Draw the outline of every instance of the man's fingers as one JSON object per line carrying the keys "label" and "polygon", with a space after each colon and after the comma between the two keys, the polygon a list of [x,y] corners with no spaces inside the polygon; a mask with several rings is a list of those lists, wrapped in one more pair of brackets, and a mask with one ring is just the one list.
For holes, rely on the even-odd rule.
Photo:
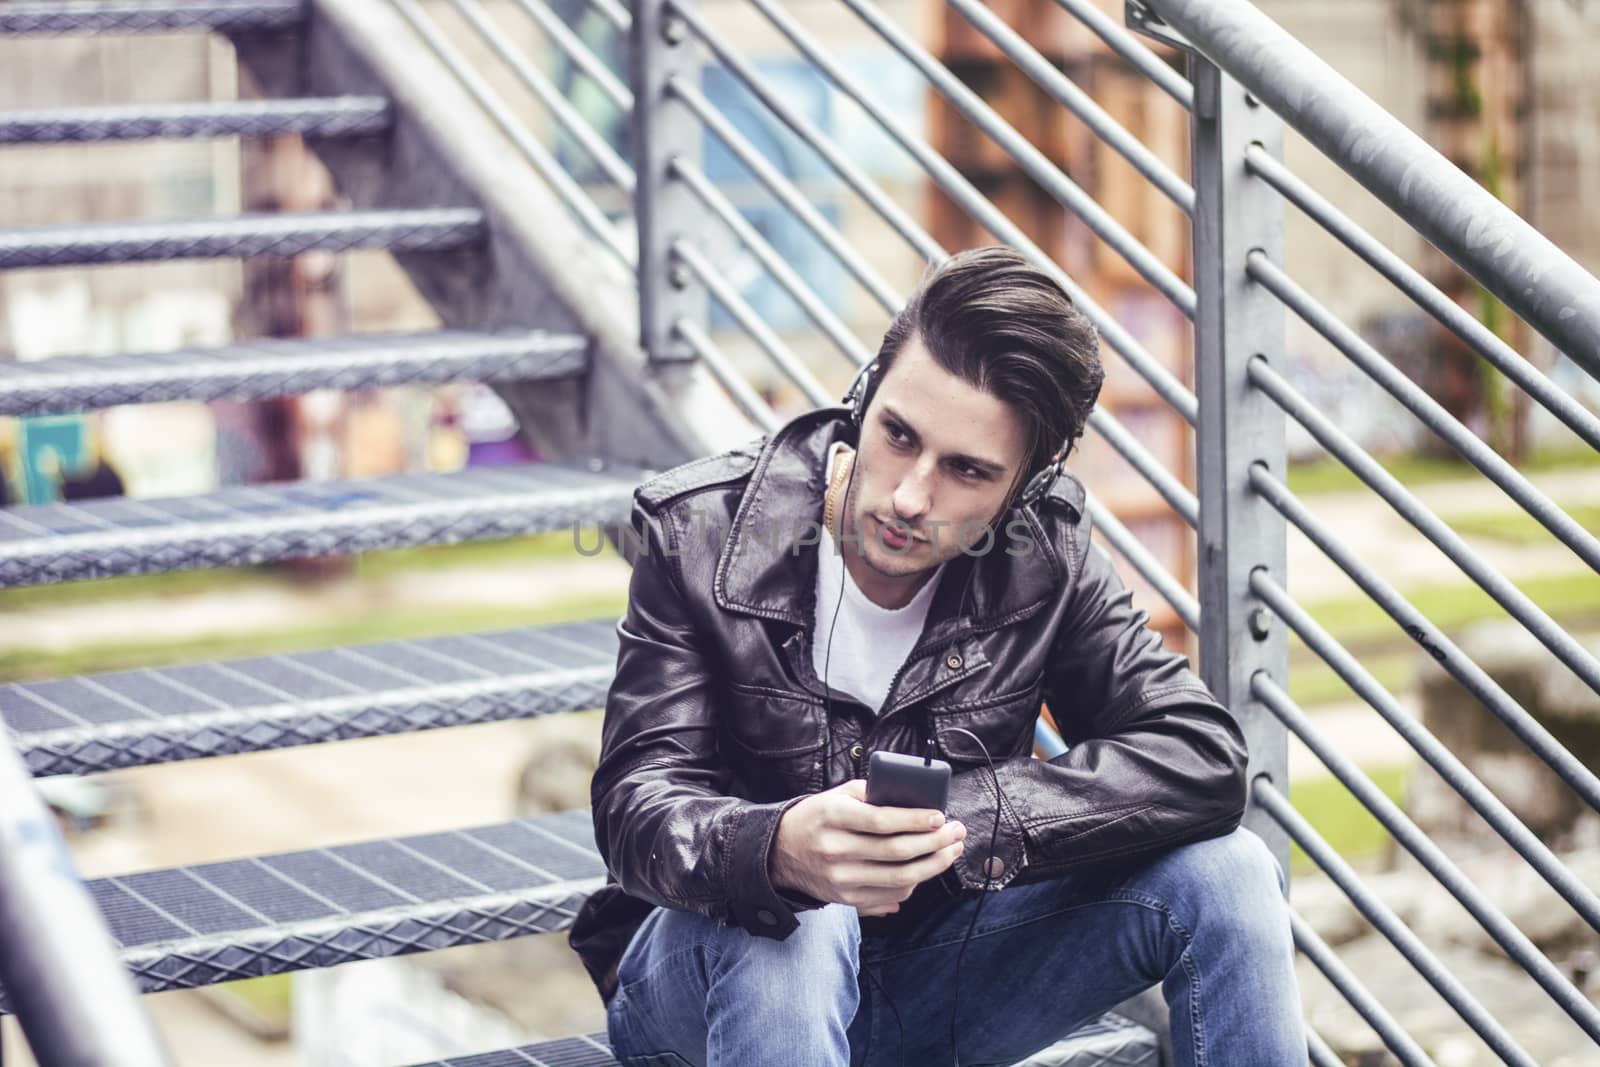
{"label": "man's fingers", "polygon": [[866,861],[843,868],[835,877],[839,882],[871,889],[903,889],[913,887],[941,873],[957,860],[962,853],[964,842],[959,841],[911,862],[878,862]]}
{"label": "man's fingers", "polygon": [[943,813],[933,809],[890,807],[866,803],[863,795],[859,799],[847,792],[845,802],[835,805],[829,812],[831,822],[838,827],[862,833],[886,834],[925,831],[942,826],[945,820]]}

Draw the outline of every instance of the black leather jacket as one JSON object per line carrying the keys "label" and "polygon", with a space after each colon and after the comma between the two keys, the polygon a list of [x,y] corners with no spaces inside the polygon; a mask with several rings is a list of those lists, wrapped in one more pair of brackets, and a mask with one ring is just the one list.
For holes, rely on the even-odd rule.
{"label": "black leather jacket", "polygon": [[[637,926],[654,905],[693,911],[781,940],[799,925],[794,913],[823,903],[771,885],[767,860],[781,814],[805,796],[866,775],[869,754],[878,749],[922,755],[928,737],[953,770],[947,812],[968,829],[967,849],[949,871],[921,885],[894,916],[863,918],[863,929],[910,920],[943,899],[991,889],[1100,865],[1133,862],[1181,843],[1230,832],[1244,813],[1246,748],[1240,728],[1177,654],[1166,650],[1090,535],[1081,483],[1065,473],[1036,505],[1011,509],[990,552],[952,557],[939,577],[922,636],[896,677],[880,714],[835,690],[828,709],[811,658],[818,548],[794,542],[822,512],[825,452],[835,440],[855,441],[845,408],[810,410],[749,445],[687,463],[651,478],[635,491],[631,523],[637,549],[616,669],[605,710],[601,758],[591,784],[592,817],[608,883],[582,905],[569,939],[606,1002],[616,989],[615,967]],[[1040,700],[1047,702],[1070,750],[1047,762],[1031,757]],[[1003,797],[998,839],[992,842],[996,784],[978,747],[957,726],[979,736],[994,760]]]}

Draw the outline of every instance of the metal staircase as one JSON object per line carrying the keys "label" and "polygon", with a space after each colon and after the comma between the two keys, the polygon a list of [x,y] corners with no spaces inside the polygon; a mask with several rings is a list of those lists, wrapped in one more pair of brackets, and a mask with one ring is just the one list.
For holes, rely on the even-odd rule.
{"label": "metal staircase", "polygon": [[[0,415],[33,416],[175,400],[254,399],[320,390],[473,381],[496,384],[550,460],[534,464],[342,481],[231,487],[204,495],[15,506],[0,512],[0,588],[223,566],[626,523],[634,488],[647,473],[714,448],[709,417],[743,440],[751,424],[701,397],[706,370],[647,376],[631,361],[637,298],[626,275],[582,288],[591,239],[566,233],[547,192],[494,178],[486,147],[432,124],[442,111],[397,104],[394,70],[409,59],[366,25],[388,10],[366,3],[95,2],[0,5],[0,35],[214,32],[228,36],[259,81],[285,93],[278,99],[0,113],[0,145],[302,134],[340,180],[351,211],[27,227],[0,229],[0,269],[78,267],[177,259],[385,250],[399,258],[448,325],[436,332],[301,339],[243,339],[224,347],[0,364]],[[489,826],[102,878],[85,885],[140,993],[168,990],[562,930],[605,875],[586,809]],[[0,687],[0,715],[29,774],[75,774],[587,709],[602,705],[616,659],[615,619],[57,679]],[[42,1062],[159,1062],[160,1052],[99,1027],[94,1004],[21,1005],[0,986],[0,1012],[17,1011]],[[1057,1048],[1054,1063],[1154,1063],[1155,1036],[1121,1017],[1108,1016]],[[614,1064],[603,1032],[467,1058],[463,1063]],[[10,936],[34,937],[57,918],[47,908]],[[609,417],[584,424],[571,409],[594,403]],[[116,966],[83,951],[73,967]],[[16,987],[31,954],[4,977]],[[0,906],[0,926],[20,917]]]}
{"label": "metal staircase", "polygon": [[[599,94],[632,122],[633,159],[625,162],[469,0],[449,1],[618,196],[595,198],[515,115],[416,0],[85,0],[0,4],[0,37],[184,32],[221,34],[267,99],[0,113],[0,145],[298,133],[331,171],[346,211],[29,228],[1,216],[0,269],[387,249],[439,314],[440,331],[309,340],[241,339],[228,346],[0,365],[0,416],[32,416],[179,399],[258,398],[406,383],[490,382],[546,460],[521,467],[233,488],[197,496],[12,507],[0,512],[0,588],[622,524],[645,474],[743,442],[780,419],[710,337],[707,307],[719,304],[808,402],[834,398],[731,282],[727,264],[701,247],[711,230],[743,245],[855,370],[870,350],[700,168],[704,134],[712,134],[886,312],[904,298],[717,107],[698,76],[712,58],[924,260],[946,251],[750,62],[692,0],[585,1],[630,47],[627,85],[562,24],[547,0],[516,0]],[[1107,360],[1192,431],[1198,478],[1192,488],[1109,410],[1096,408],[1089,427],[1203,545],[1193,592],[1099,501],[1088,502],[1096,532],[1196,636],[1204,680],[1241,719],[1251,747],[1249,824],[1285,863],[1295,840],[1502,1062],[1533,1063],[1502,1020],[1496,1020],[1288,803],[1287,734],[1297,734],[1593,1044],[1600,1044],[1600,1011],[1288,697],[1288,634],[1298,634],[1597,931],[1600,900],[1287,592],[1285,532],[1295,526],[1596,811],[1600,780],[1288,489],[1284,427],[1292,420],[1437,546],[1590,689],[1600,692],[1600,661],[1469,547],[1281,374],[1287,318],[1300,318],[1593,568],[1600,544],[1287,274],[1285,206],[1326,231],[1591,447],[1600,449],[1600,420],[1503,339],[1334,207],[1283,162],[1284,129],[1291,126],[1583,371],[1600,378],[1600,282],[1244,0],[1049,0],[1057,15],[1181,111],[1190,133],[1188,174],[1179,175],[1027,40],[974,0],[946,0],[980,34],[1192,222],[1192,273],[1185,279],[869,0],[841,1],[1125,265],[1192,340],[1193,387],[965,176],[873,97],[777,0],[747,5],[893,140],[954,206],[1059,279],[1101,331]],[[168,1063],[133,994],[561,930],[604,875],[586,812],[78,882],[28,780],[592,708],[602,702],[615,664],[614,618],[0,686],[0,714],[13,745],[0,744],[0,999],[48,1063]],[[1298,914],[1296,944],[1407,1067],[1434,1062]],[[1112,1013],[1048,1051],[1050,1065],[1158,1064],[1157,1034]],[[444,1061],[454,1064],[611,1064],[603,1033]],[[1320,1067],[1340,1061],[1316,1032],[1307,1055]],[[1041,716],[1038,738],[1047,759],[1063,749]]]}

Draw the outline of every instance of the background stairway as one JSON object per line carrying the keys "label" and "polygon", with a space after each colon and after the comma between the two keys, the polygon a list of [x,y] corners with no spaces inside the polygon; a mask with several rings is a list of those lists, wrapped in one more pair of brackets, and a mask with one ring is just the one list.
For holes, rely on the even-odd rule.
{"label": "background stairway", "polygon": [[[171,400],[257,399],[319,390],[475,381],[496,385],[547,461],[513,467],[227,488],[202,495],[19,506],[0,511],[0,588],[522,535],[627,521],[633,488],[647,472],[711,450],[713,431],[630,361],[637,332],[630,281],[605,274],[535,193],[491,181],[480,147],[456,144],[397,96],[431,89],[386,78],[397,62],[364,27],[373,5],[282,1],[234,3],[134,1],[0,4],[0,35],[217,32],[235,42],[241,62],[280,99],[0,113],[0,145],[301,133],[329,167],[352,207],[329,212],[30,227],[0,216],[0,269],[80,267],[186,258],[284,256],[381,248],[395,255],[446,323],[439,331],[307,339],[242,339],[225,346],[0,365],[0,415],[29,416]],[[152,992],[562,930],[605,875],[585,809],[500,824],[96,879],[89,885],[141,990]],[[0,687],[0,714],[34,775],[97,771],[593,708],[602,703],[616,656],[614,617],[593,621],[68,678]],[[1041,1063],[1155,1063],[1150,1032],[1111,1015]],[[614,1062],[599,1033],[447,1062],[596,1065]]]}

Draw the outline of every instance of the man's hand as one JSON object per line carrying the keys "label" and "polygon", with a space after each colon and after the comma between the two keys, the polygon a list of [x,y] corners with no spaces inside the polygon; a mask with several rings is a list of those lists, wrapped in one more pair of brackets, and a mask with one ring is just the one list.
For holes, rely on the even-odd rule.
{"label": "man's hand", "polygon": [[942,874],[961,855],[966,829],[959,821],[947,821],[938,810],[879,806],[865,802],[866,780],[857,778],[806,798],[787,810],[780,821],[769,859],[771,879],[775,888],[798,890],[820,900],[853,905],[862,916],[894,913],[919,883]]}

